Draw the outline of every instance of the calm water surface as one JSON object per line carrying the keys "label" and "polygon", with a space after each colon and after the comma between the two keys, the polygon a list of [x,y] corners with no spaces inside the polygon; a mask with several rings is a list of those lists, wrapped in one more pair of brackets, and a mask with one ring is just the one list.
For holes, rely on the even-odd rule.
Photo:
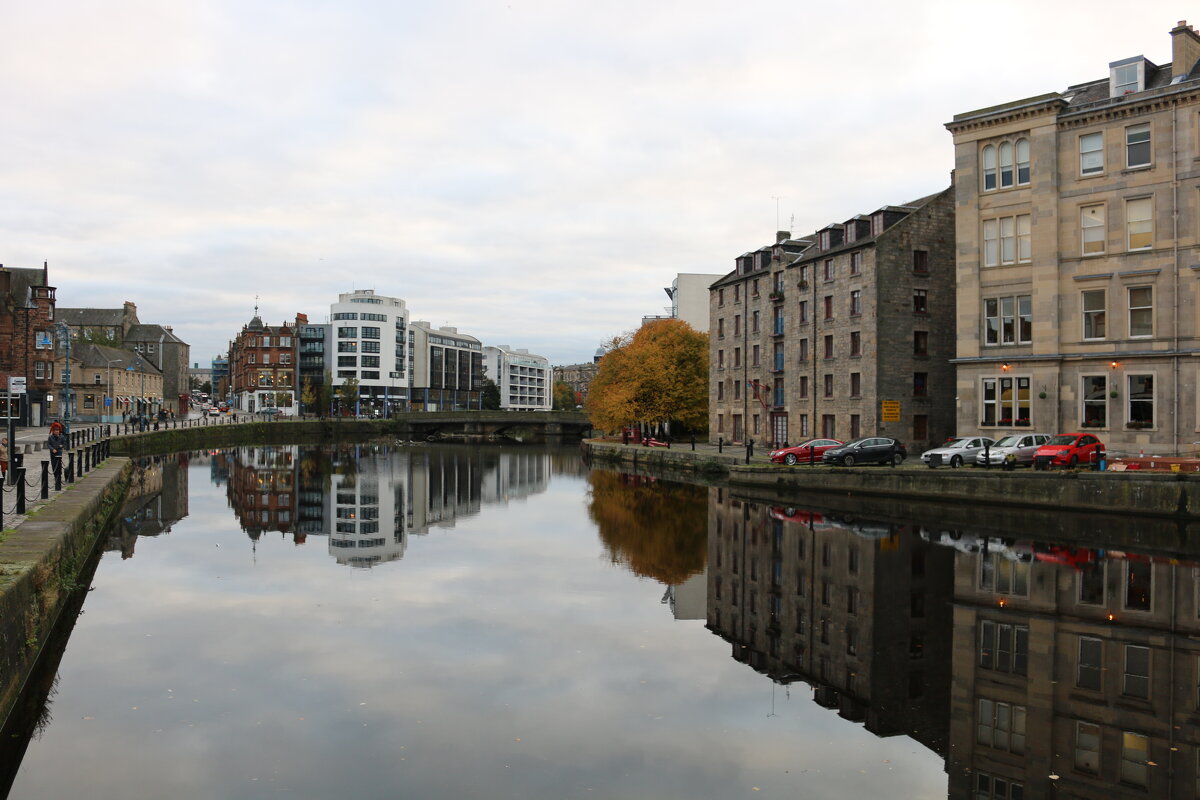
{"label": "calm water surface", "polygon": [[[1177,728],[1163,693],[1168,682],[1197,687],[1196,570],[1179,556],[1037,543],[940,526],[754,502],[723,491],[585,469],[574,451],[418,447],[321,449],[277,447],[174,456],[145,463],[121,523],[109,538],[34,735],[13,773],[10,798],[473,798],[945,798],[1108,797],[1121,781],[1140,797],[1193,797],[1197,784],[1196,696],[1181,700]],[[1137,674],[1144,654],[1154,667],[1143,682]],[[1080,649],[1080,639],[1100,641],[1100,653]],[[4,744],[18,755],[23,739]]]}

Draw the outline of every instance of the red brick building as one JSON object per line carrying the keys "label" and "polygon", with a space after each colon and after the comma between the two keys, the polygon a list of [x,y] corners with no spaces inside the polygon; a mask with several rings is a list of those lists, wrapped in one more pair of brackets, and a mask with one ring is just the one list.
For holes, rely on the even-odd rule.
{"label": "red brick building", "polygon": [[0,268],[0,415],[5,414],[3,395],[10,377],[25,377],[27,381],[27,394],[18,411],[18,425],[42,425],[57,414],[61,399],[55,397],[54,373],[55,339],[53,334],[56,288],[48,284],[48,265],[40,269]]}
{"label": "red brick building", "polygon": [[286,415],[297,414],[296,391],[296,342],[293,328],[286,323],[279,326],[266,326],[257,315],[242,330],[236,339],[230,342],[229,355],[230,381],[234,407],[242,411],[252,412],[264,408],[277,407]]}

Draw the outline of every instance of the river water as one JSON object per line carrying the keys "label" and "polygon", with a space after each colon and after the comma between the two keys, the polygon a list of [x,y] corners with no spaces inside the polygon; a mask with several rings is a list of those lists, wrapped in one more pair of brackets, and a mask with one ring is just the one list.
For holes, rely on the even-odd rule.
{"label": "river water", "polygon": [[705,487],[587,468],[573,449],[354,446],[242,448],[143,460],[120,523],[111,531],[72,632],[31,689],[36,711],[10,723],[0,757],[0,788],[11,798],[866,798],[1195,797],[1200,786],[1200,582],[1178,527],[1066,518],[1012,531],[969,525],[986,510],[900,508],[820,498],[774,502]]}

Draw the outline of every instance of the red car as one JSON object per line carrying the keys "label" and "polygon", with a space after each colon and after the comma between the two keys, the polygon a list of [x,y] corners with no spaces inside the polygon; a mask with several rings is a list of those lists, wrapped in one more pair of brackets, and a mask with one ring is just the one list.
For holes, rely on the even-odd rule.
{"label": "red car", "polygon": [[845,443],[833,439],[819,438],[809,440],[796,445],[775,450],[770,453],[770,460],[774,463],[784,463],[789,465],[813,463],[814,464],[821,464],[824,451],[841,446]]}
{"label": "red car", "polygon": [[1091,465],[1099,461],[1104,452],[1104,446],[1095,435],[1086,433],[1067,433],[1054,436],[1047,443],[1036,450],[1034,456],[1034,469],[1047,469],[1053,466],[1073,468],[1080,464]]}

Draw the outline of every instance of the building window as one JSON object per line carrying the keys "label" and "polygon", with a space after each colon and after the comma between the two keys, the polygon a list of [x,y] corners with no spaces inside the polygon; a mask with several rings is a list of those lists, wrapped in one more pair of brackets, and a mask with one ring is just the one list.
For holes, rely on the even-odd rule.
{"label": "building window", "polygon": [[1154,388],[1154,374],[1133,374],[1127,376],[1128,390],[1128,426],[1132,428],[1150,428],[1154,426],[1155,413]]}
{"label": "building window", "polygon": [[799,399],[805,399],[808,397],[808,376],[800,376],[797,389]]}
{"label": "building window", "polygon": [[1004,426],[1015,425],[1028,426],[1030,422],[1030,379],[1025,377],[982,378],[982,416],[981,425],[986,426],[1000,425]]}
{"label": "building window", "polygon": [[914,289],[913,294],[913,312],[919,314],[926,314],[928,311],[928,290],[924,289]]}
{"label": "building window", "polygon": [[717,399],[719,402],[724,400],[724,381],[717,381]]}
{"label": "building window", "polygon": [[1148,773],[1147,764],[1149,760],[1148,747],[1148,737],[1137,733],[1123,732],[1122,737],[1122,749],[1120,775],[1120,782],[1142,787],[1147,786]]}
{"label": "building window", "polygon": [[[822,417],[822,436],[825,438],[835,438],[836,428],[836,416],[831,414],[824,414]],[[833,376],[826,376],[831,379]]]}
{"label": "building window", "polygon": [[1129,334],[1130,338],[1141,337],[1151,337],[1153,333],[1153,287],[1128,287],[1129,327]]}
{"label": "building window", "polygon": [[825,359],[830,359],[834,357],[834,352],[833,335],[827,335],[823,337],[823,350]]}
{"label": "building window", "polygon": [[1077,721],[1076,727],[1074,765],[1077,770],[1090,773],[1099,773],[1100,738],[1101,733],[1098,725]]}
{"label": "building window", "polygon": [[736,285],[733,287],[734,291],[733,301],[735,304],[740,302],[740,285]]}
{"label": "building window", "polygon": [[978,702],[977,735],[977,744],[1018,754],[1024,753],[1025,735],[1025,707],[980,698]]}
{"label": "building window", "polygon": [[1097,691],[1101,691],[1102,681],[1102,655],[1103,649],[1102,640],[1098,638],[1080,636],[1078,643],[1078,657],[1076,687]]}
{"label": "building window", "polygon": [[850,334],[850,356],[862,356],[861,341],[861,333],[858,331],[852,331]]}
{"label": "building window", "polygon": [[1000,187],[1005,189],[1014,185],[1013,163],[1013,144],[1006,142],[1000,145],[998,149],[999,157]]}
{"label": "building window", "polygon": [[759,284],[759,279],[754,279],[752,282],[752,297],[760,297]]}
{"label": "building window", "polygon": [[1152,606],[1153,573],[1151,564],[1147,562],[1125,561],[1125,589],[1124,606],[1125,610],[1150,611]]}
{"label": "building window", "polygon": [[1141,79],[1142,75],[1141,68],[1144,62],[1138,58],[1135,62],[1112,67],[1110,73],[1110,81],[1112,92],[1111,97],[1118,97],[1140,91],[1142,87]]}
{"label": "building window", "polygon": [[1105,339],[1106,295],[1105,289],[1083,291],[1081,295],[1083,324],[1083,339],[1088,340]]}
{"label": "building window", "polygon": [[798,322],[802,324],[806,323],[808,318],[808,301],[800,301],[798,307]]}
{"label": "building window", "polygon": [[850,273],[853,275],[857,275],[861,274],[862,268],[862,251],[855,251],[850,254]]}
{"label": "building window", "polygon": [[984,552],[979,555],[979,590],[998,594],[1012,596],[1029,597],[1030,563],[1009,560],[996,553]]}
{"label": "building window", "polygon": [[757,334],[760,330],[760,314],[759,310],[755,310],[752,312],[751,327],[751,333]]}
{"label": "building window", "polygon": [[828,320],[833,318],[833,296],[824,296],[824,319]]}
{"label": "building window", "polygon": [[760,365],[760,345],[752,345],[752,366],[756,367]]}
{"label": "building window", "polygon": [[802,364],[808,362],[808,338],[799,340],[798,347],[798,361]]}
{"label": "building window", "polygon": [[741,353],[741,347],[735,347],[733,353],[733,368],[739,368],[742,362]]}
{"label": "building window", "polygon": [[912,420],[912,435],[914,440],[922,441],[928,439],[928,415],[920,414],[914,414]]}
{"label": "building window", "polygon": [[1028,627],[1024,625],[1003,624],[984,619],[980,624],[980,634],[979,647],[981,668],[1002,672],[1025,675],[1027,670],[1028,652]]}
{"label": "building window", "polygon": [[739,336],[741,333],[741,315],[735,315],[734,320],[734,328],[733,332],[734,336]]}
{"label": "building window", "polygon": [[[855,372],[850,374],[850,397],[861,397],[861,373]],[[852,433],[850,438],[858,438],[856,433]]]}
{"label": "building window", "polygon": [[1136,250],[1151,249],[1153,242],[1152,199],[1145,197],[1126,201],[1127,246],[1129,250]]}
{"label": "building window", "polygon": [[358,329],[355,327],[339,327],[337,330],[337,334],[338,338],[357,338],[357,333]]}
{"label": "building window", "polygon": [[927,274],[929,270],[929,255],[928,251],[922,250],[913,250],[913,272],[921,274]]}
{"label": "building window", "polygon": [[862,309],[861,296],[862,294],[861,290],[852,290],[850,293],[850,316],[856,316],[861,315]]}
{"label": "building window", "polygon": [[991,267],[1004,264],[1025,263],[1031,261],[1031,215],[1026,214],[986,220],[983,223],[984,267]]}
{"label": "building window", "polygon": [[825,259],[823,263],[823,276],[825,281],[832,281],[835,277],[835,268],[833,259]]}
{"label": "building window", "polygon": [[983,148],[981,157],[983,178],[983,191],[990,191],[997,188],[996,173],[996,147],[989,145]]}
{"label": "building window", "polygon": [[1032,341],[1032,315],[1031,311],[1032,301],[1031,294],[1012,297],[991,298],[984,300],[984,345],[1004,345],[1027,344]]}
{"label": "building window", "polygon": [[724,369],[724,350],[717,350],[717,369]]}
{"label": "building window", "polygon": [[1076,573],[1077,583],[1077,602],[1082,605],[1100,606],[1104,605],[1105,597],[1105,579],[1106,571],[1103,563],[1092,563],[1084,567]]}
{"label": "building window", "polygon": [[1124,676],[1122,692],[1125,696],[1142,699],[1149,699],[1150,661],[1150,648],[1134,645],[1124,645]]}
{"label": "building window", "polygon": [[1086,175],[1101,174],[1104,170],[1103,133],[1098,132],[1084,135],[1079,138],[1080,166],[1080,175]]}
{"label": "building window", "polygon": [[722,308],[725,304],[724,289],[718,289],[718,306]]}
{"label": "building window", "polygon": [[271,353],[265,352],[263,353],[262,362],[264,365],[269,365],[271,362]]}
{"label": "building window", "polygon": [[829,398],[833,396],[834,377],[833,374],[826,374],[823,376],[824,386],[824,397]]}
{"label": "building window", "polygon": [[1105,222],[1105,208],[1103,204],[1081,206],[1081,243],[1083,256],[1099,255],[1105,252],[1106,237]]}
{"label": "building window", "polygon": [[914,331],[914,336],[913,340],[914,344],[913,351],[914,356],[928,356],[928,331]]}
{"label": "building window", "polygon": [[1132,168],[1146,167],[1151,165],[1151,140],[1150,125],[1146,123],[1125,128],[1126,150],[1126,168]]}
{"label": "building window", "polygon": [[1018,139],[1015,145],[1017,180],[1018,185],[1025,185],[1029,184],[1031,171],[1030,166],[1030,145],[1028,139]]}
{"label": "building window", "polygon": [[1082,398],[1083,404],[1082,423],[1084,428],[1107,428],[1107,404],[1108,400],[1107,375],[1084,375],[1082,379]]}
{"label": "building window", "polygon": [[913,397],[928,397],[928,373],[924,372],[913,372]]}
{"label": "building window", "polygon": [[850,439],[852,440],[860,438],[861,434],[860,423],[860,415],[856,414],[852,414],[850,417]]}

